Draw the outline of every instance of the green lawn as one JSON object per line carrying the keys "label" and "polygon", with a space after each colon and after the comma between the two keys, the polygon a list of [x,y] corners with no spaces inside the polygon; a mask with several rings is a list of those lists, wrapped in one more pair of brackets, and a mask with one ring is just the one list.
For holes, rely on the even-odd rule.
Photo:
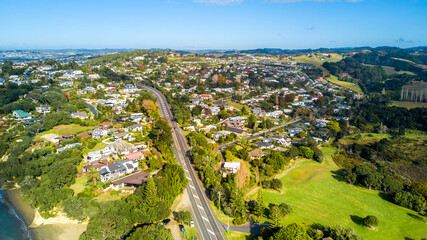
{"label": "green lawn", "polygon": [[[198,237],[196,228],[194,227],[191,228],[189,225],[184,224],[185,231],[185,235],[187,238],[188,239],[193,239],[193,237]],[[183,234],[183,232],[180,233]]]}
{"label": "green lawn", "polygon": [[102,142],[98,142],[100,143],[97,143],[93,149],[89,149],[89,151],[95,151],[103,149],[108,145]]}
{"label": "green lawn", "polygon": [[[319,223],[331,226],[339,224],[344,226],[353,228],[358,235],[366,239],[403,239],[407,237],[415,239],[426,238],[427,234],[426,218],[417,217],[417,213],[398,206],[379,197],[379,192],[347,184],[339,181],[334,178],[331,171],[339,169],[332,160],[331,156],[336,150],[332,148],[324,148],[323,151],[326,159],[322,164],[312,161],[306,161],[302,163],[281,178],[285,189],[284,193],[280,194],[276,192],[263,190],[264,201],[266,206],[272,202],[278,204],[285,202],[291,204],[295,210],[289,217],[282,220],[282,224],[288,224],[293,222],[310,224],[313,223]],[[363,226],[357,224],[351,219],[363,218],[368,215],[373,215],[379,218],[379,227],[374,230],[370,230]],[[255,199],[255,194],[250,198]]]}
{"label": "green lawn", "polygon": [[87,127],[81,126],[77,124],[73,124],[69,125],[61,125],[57,126],[50,130],[42,133],[36,137],[39,137],[46,134],[53,133],[57,134],[61,136],[65,134],[70,134],[75,135],[83,133],[90,130],[94,128],[95,127]]}
{"label": "green lawn", "polygon": [[348,82],[337,80],[339,79],[335,76],[331,75],[329,77],[325,78],[328,81],[337,85],[341,86],[345,88],[347,88],[358,93],[363,94],[362,90],[361,90],[359,85],[355,83]]}
{"label": "green lawn", "polygon": [[249,239],[250,234],[246,233],[239,232],[233,231],[227,231],[229,232],[224,232],[224,235],[227,240],[245,240]]}
{"label": "green lawn", "polygon": [[76,179],[76,183],[70,186],[70,188],[74,190],[74,194],[77,195],[79,193],[83,191],[86,186],[87,177],[85,176],[81,176],[83,177],[80,177]]}
{"label": "green lawn", "polygon": [[392,106],[403,107],[408,109],[417,108],[425,108],[427,107],[427,103],[421,102],[416,102],[398,101],[393,101]]}

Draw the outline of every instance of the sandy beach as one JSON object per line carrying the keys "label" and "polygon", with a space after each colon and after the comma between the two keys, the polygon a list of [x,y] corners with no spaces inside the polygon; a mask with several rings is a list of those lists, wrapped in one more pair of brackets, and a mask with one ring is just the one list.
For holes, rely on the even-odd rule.
{"label": "sandy beach", "polygon": [[78,223],[78,221],[72,220],[68,218],[62,213],[58,214],[56,217],[47,219],[42,218],[36,210],[32,209],[30,205],[24,202],[22,195],[18,189],[14,189],[12,190],[5,190],[6,195],[6,199],[16,208],[23,217],[31,233],[32,238],[38,240],[78,240],[79,236],[86,230],[87,224],[85,223]]}

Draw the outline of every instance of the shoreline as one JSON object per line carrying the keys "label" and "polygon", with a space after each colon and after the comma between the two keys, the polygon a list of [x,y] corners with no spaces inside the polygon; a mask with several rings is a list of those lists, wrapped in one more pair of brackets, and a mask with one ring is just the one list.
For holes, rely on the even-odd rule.
{"label": "shoreline", "polygon": [[41,217],[37,210],[33,209],[28,203],[25,203],[21,192],[17,189],[7,190],[9,189],[3,189],[6,201],[13,207],[18,217],[23,220],[32,240],[56,240],[60,239],[71,240],[78,240],[79,236],[86,230],[87,223],[78,223],[78,221],[66,218],[64,214],[59,213],[57,217],[46,219]]}

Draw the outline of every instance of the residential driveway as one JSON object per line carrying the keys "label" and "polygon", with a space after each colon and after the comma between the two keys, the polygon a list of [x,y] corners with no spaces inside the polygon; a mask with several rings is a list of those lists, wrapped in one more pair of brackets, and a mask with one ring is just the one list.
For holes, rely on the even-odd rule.
{"label": "residential driveway", "polygon": [[165,228],[170,229],[173,236],[174,240],[180,240],[184,239],[182,237],[181,231],[180,233],[179,225],[175,220],[171,219],[171,221],[167,226],[166,224]]}

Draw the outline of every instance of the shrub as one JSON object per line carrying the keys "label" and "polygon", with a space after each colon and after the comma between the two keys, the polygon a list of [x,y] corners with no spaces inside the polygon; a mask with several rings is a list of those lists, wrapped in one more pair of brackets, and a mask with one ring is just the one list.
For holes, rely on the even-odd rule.
{"label": "shrub", "polygon": [[363,220],[364,225],[368,227],[377,227],[379,222],[377,217],[370,215],[366,217]]}

